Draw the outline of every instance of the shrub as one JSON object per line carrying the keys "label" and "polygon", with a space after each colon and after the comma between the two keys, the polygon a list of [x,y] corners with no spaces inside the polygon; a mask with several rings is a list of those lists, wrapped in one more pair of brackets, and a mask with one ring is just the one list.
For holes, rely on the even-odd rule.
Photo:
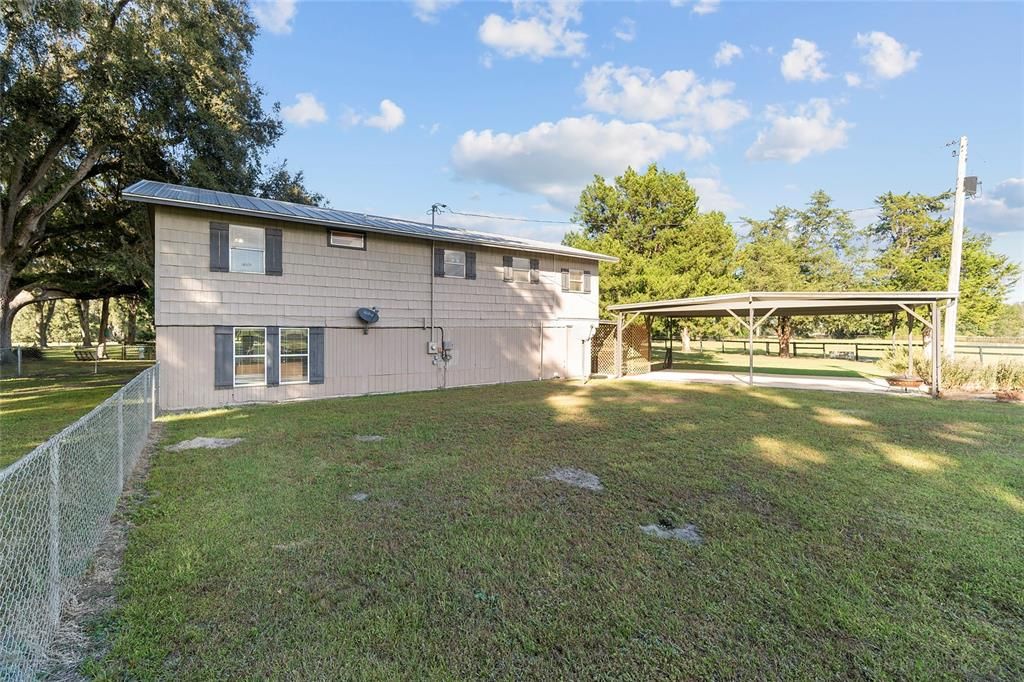
{"label": "shrub", "polygon": [[1004,390],[1024,390],[1024,362],[1009,360],[1000,360],[995,366],[995,381],[998,388]]}
{"label": "shrub", "polygon": [[[968,357],[956,357],[952,359],[942,358],[942,387],[949,389],[984,392],[996,390],[1024,390],[1024,362],[1004,359],[992,364],[985,364]],[[898,374],[907,372],[907,349],[896,346],[887,350],[880,364],[888,371]],[[931,359],[920,352],[915,352],[913,362],[914,373],[928,381],[931,374]]]}

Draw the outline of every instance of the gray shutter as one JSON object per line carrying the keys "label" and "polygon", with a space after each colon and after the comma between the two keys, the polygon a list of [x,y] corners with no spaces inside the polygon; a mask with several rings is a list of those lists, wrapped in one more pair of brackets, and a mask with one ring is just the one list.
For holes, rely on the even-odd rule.
{"label": "gray shutter", "polygon": [[267,386],[277,386],[280,382],[279,354],[280,342],[279,327],[267,327],[265,339]]}
{"label": "gray shutter", "polygon": [[283,246],[282,230],[278,228],[266,228],[265,233],[265,274],[279,276],[283,275],[282,245]]}
{"label": "gray shutter", "polygon": [[219,272],[229,272],[229,228],[227,223],[210,222],[210,260],[209,267],[210,271]]}
{"label": "gray shutter", "polygon": [[513,281],[513,274],[512,270],[513,266],[513,256],[503,256],[503,267],[504,271],[503,276],[503,281],[508,282]]}
{"label": "gray shutter", "polygon": [[476,252],[466,251],[465,254],[465,279],[476,280]]}
{"label": "gray shutter", "polygon": [[233,388],[234,376],[234,343],[233,326],[217,326],[214,328],[215,334],[215,389]]}
{"label": "gray shutter", "polygon": [[434,277],[444,277],[444,248],[435,248],[434,253]]}
{"label": "gray shutter", "polygon": [[561,285],[562,291],[569,291],[569,269],[565,268],[561,268]]}
{"label": "gray shutter", "polygon": [[584,271],[583,286],[583,293],[591,293],[591,273],[588,269]]}
{"label": "gray shutter", "polygon": [[309,384],[324,384],[324,358],[325,352],[324,329],[321,327],[309,328]]}
{"label": "gray shutter", "polygon": [[540,262],[539,259],[533,258],[530,261],[530,282],[534,284],[540,284],[540,274],[539,270],[540,266]]}

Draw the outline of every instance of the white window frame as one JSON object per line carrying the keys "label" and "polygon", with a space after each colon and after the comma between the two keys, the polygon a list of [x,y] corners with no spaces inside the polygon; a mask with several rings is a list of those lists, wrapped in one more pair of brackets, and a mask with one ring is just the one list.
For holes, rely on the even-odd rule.
{"label": "white window frame", "polygon": [[[280,327],[278,331],[278,376],[280,385],[303,384],[308,384],[310,379],[309,340],[309,328],[289,327]],[[300,358],[305,357],[307,361],[306,365],[307,369],[305,380],[299,381],[284,381],[281,374],[282,358]],[[291,331],[300,330],[305,331],[306,337],[306,353],[283,353],[283,332],[287,330]]]}
{"label": "white window frame", "polygon": [[[568,286],[567,291],[571,293],[585,293],[585,270],[569,269],[568,276]],[[578,288],[574,288],[574,276],[578,276]]]}
{"label": "white window frame", "polygon": [[[512,256],[512,274],[511,283],[531,283],[532,277],[531,259],[527,257],[520,257]],[[525,261],[526,267],[517,267],[517,261],[521,263]],[[524,272],[526,278],[521,278]]]}
{"label": "white window frame", "polygon": [[[229,251],[228,255],[229,267],[229,272],[244,274],[266,274],[266,228],[235,224],[229,224],[228,229],[228,241]],[[234,264],[231,255],[236,249],[240,251],[254,252],[258,250],[254,249],[233,246],[232,231],[237,228],[241,228],[249,230],[257,230],[261,232],[263,236],[262,240],[261,261],[261,267],[259,271],[238,270],[234,269]]]}
{"label": "white window frame", "polygon": [[[233,378],[232,383],[233,387],[242,387],[263,386],[267,386],[267,358],[266,347],[267,327],[245,326],[239,327],[233,327],[232,338],[232,366]],[[236,335],[238,330],[262,330],[264,337],[264,351],[262,355],[242,355],[240,356],[236,354]],[[263,383],[253,383],[237,384],[237,363],[236,361],[238,357],[245,358],[250,358],[263,357]]]}
{"label": "white window frame", "polygon": [[[444,278],[458,278],[465,279],[466,277],[467,265],[467,251],[463,250],[456,250],[444,249]],[[448,258],[449,254],[455,254],[457,253],[462,255],[462,263],[449,262]],[[457,266],[461,266],[462,274],[449,274],[449,265]]]}

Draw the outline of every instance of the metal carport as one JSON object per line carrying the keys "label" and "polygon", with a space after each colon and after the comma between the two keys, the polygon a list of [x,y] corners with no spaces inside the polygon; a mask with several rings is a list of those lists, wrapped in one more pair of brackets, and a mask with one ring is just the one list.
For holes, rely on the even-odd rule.
{"label": "metal carport", "polygon": [[[749,364],[748,381],[753,386],[753,339],[755,331],[772,315],[801,316],[812,316],[906,312],[932,331],[931,358],[931,394],[937,397],[940,389],[941,375],[941,347],[940,343],[942,304],[956,299],[957,294],[950,292],[746,292],[712,296],[611,305],[608,309],[617,314],[616,343],[616,359],[617,375],[621,377],[622,349],[622,330],[640,315],[676,318],[735,318],[748,330]],[[923,317],[915,309],[927,308],[929,314]]]}

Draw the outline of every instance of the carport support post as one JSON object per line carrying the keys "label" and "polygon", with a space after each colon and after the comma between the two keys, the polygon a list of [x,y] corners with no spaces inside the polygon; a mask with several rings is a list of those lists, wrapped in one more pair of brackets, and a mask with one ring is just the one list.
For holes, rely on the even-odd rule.
{"label": "carport support post", "polygon": [[751,301],[748,311],[748,327],[749,349],[749,356],[748,379],[749,385],[752,386],[754,382],[753,377],[754,351],[753,341],[754,337],[754,313]]}
{"label": "carport support post", "polygon": [[615,363],[615,375],[618,379],[623,376],[622,366],[623,358],[623,313],[617,314],[616,329],[616,335],[614,361]]}
{"label": "carport support post", "polygon": [[937,301],[931,302],[932,350],[932,370],[931,393],[932,397],[938,398],[941,391],[941,371],[942,349],[940,339],[940,334],[942,330],[941,315]]}

